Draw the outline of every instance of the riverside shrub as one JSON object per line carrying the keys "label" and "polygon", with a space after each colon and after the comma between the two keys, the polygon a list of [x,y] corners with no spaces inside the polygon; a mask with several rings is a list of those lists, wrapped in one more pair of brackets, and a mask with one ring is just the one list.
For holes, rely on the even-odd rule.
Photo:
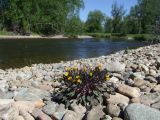
{"label": "riverside shrub", "polygon": [[67,109],[75,99],[77,104],[83,104],[81,105],[88,107],[86,108],[90,108],[95,105],[101,104],[103,101],[103,97],[105,92],[114,92],[114,89],[110,90],[109,84],[108,86],[104,83],[107,83],[110,79],[111,75],[108,73],[106,69],[102,70],[101,69],[100,67],[95,67],[94,69],[90,68],[84,66],[83,68],[79,70],[77,67],[71,68],[67,68],[64,75],[63,76],[62,81],[64,84],[59,90],[53,93],[53,100],[57,102],[65,104]]}

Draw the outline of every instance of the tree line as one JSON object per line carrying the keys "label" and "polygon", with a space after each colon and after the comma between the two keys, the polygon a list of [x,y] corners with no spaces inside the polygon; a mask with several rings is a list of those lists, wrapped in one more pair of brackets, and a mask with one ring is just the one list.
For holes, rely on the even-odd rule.
{"label": "tree line", "polygon": [[109,17],[102,12],[98,10],[90,11],[90,12],[86,21],[82,21],[79,17],[79,10],[85,6],[83,0],[0,0],[0,30],[6,29],[8,31],[12,31],[16,33],[28,33],[32,32],[34,33],[51,35],[56,34],[72,34],[74,35],[84,33],[103,33],[134,34],[148,34],[152,33],[157,34],[158,32],[152,30],[159,30],[159,26],[160,14],[160,0],[138,0],[137,4],[131,8],[130,12],[126,14],[126,12],[123,6],[116,3],[116,2],[112,5],[111,16]]}
{"label": "tree line", "polygon": [[159,20],[160,16],[160,0],[138,0],[138,2],[135,6],[131,7],[131,9],[129,13],[127,15],[123,6],[122,5],[118,5],[116,2],[112,5],[111,16],[112,17],[107,17],[105,14],[98,10],[93,11],[89,13],[88,18],[85,24],[86,24],[87,30],[89,32],[100,32],[113,33],[132,34],[147,34],[151,32],[151,26],[155,25],[158,20]]}
{"label": "tree line", "polygon": [[8,31],[12,31],[16,33],[26,34],[27,33],[32,32],[40,34],[58,34],[63,33],[67,31],[71,31],[68,29],[71,21],[75,21],[74,20],[76,16],[76,20],[78,20],[78,13],[80,9],[84,6],[83,0],[1,0],[0,3],[0,30],[5,29]]}

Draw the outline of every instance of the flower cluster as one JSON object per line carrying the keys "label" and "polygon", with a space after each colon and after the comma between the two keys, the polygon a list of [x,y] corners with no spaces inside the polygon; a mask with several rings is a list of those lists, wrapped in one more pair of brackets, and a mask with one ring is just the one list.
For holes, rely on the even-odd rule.
{"label": "flower cluster", "polygon": [[94,68],[84,66],[83,68],[79,69],[76,67],[71,68],[67,68],[65,69],[65,73],[63,76],[64,87],[65,85],[66,87],[61,88],[58,92],[54,93],[53,96],[54,100],[64,103],[66,106],[66,107],[70,106],[71,102],[76,99],[78,103],[80,103],[85,106],[89,105],[90,106],[94,105],[95,103],[95,101],[99,103],[103,102],[103,93],[108,91],[106,90],[108,89],[103,89],[103,83],[110,80],[110,74],[106,71],[108,70],[104,69],[102,70],[100,66]]}

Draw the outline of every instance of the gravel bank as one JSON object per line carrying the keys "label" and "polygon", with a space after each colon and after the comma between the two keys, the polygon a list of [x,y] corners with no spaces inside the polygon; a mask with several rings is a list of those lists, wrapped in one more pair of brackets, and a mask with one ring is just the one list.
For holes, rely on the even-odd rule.
{"label": "gravel bank", "polygon": [[[111,55],[107,56],[102,56],[98,58],[84,59],[77,60],[73,61],[63,62],[55,64],[35,64],[30,67],[26,67],[19,69],[14,69],[0,70],[0,119],[7,120],[32,120],[36,119],[45,120],[56,120],[54,119],[62,120],[81,120],[84,116],[88,120],[99,120],[101,117],[105,120],[123,120],[159,120],[160,116],[160,44],[143,47],[133,50],[121,51]],[[116,94],[114,95],[109,95],[109,97],[104,98],[106,104],[103,104],[96,106],[89,111],[87,111],[85,107],[81,105],[76,104],[72,105],[72,109],[66,109],[65,105],[57,103],[51,100],[51,93],[59,88],[62,83],[57,80],[62,77],[65,67],[71,67],[76,65],[79,69],[83,66],[90,66],[95,67],[101,64],[105,70],[106,68],[113,76],[109,82],[113,82],[117,85]]]}

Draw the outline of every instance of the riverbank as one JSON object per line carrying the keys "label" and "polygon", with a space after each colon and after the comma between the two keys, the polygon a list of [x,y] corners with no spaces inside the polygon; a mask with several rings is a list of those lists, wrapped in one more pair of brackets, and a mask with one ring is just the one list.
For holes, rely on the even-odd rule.
{"label": "riverbank", "polygon": [[[66,39],[71,38],[63,35],[48,36],[33,35],[28,36],[14,35],[0,35],[0,39]],[[80,39],[92,38],[93,38],[93,37],[86,35],[81,35],[83,36],[80,35],[76,37]]]}
{"label": "riverbank", "polygon": [[[49,120],[58,119],[69,120],[71,119],[76,120],[80,120],[85,117],[89,120],[98,120],[104,117],[110,120],[114,118],[113,120],[133,120],[158,120],[160,117],[160,51],[160,44],[156,44],[150,46],[142,47],[132,50],[126,50],[115,53],[108,56],[102,56],[97,58],[83,59],[73,61],[63,62],[55,64],[35,64],[30,67],[26,67],[19,69],[14,69],[0,70],[0,118],[13,118],[18,120],[21,119],[33,120],[37,118],[41,120]],[[115,89],[116,94],[110,94],[106,93],[103,97],[104,97],[104,102],[88,111],[87,112],[84,106],[73,103],[69,110],[65,108],[65,104],[59,104],[53,101],[52,102],[52,98],[51,93],[58,91],[62,84],[59,80],[63,76],[65,67],[72,67],[77,66],[80,70],[82,66],[95,67],[100,65],[103,69],[107,69],[112,76],[110,80],[104,84],[111,84],[111,89]]]}

